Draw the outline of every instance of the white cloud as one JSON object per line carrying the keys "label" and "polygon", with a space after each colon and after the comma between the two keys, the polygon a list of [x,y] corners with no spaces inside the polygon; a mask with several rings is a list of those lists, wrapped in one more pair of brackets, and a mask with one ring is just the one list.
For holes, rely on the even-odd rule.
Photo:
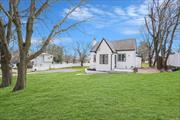
{"label": "white cloud", "polygon": [[[71,19],[78,20],[83,20],[88,19],[93,17],[93,15],[89,10],[88,8],[84,7],[80,8],[77,8],[70,16]],[[67,13],[68,13],[70,9],[65,9],[64,12]]]}
{"label": "white cloud", "polygon": [[145,4],[141,4],[139,8],[137,9],[138,13],[142,15],[146,15],[148,12],[148,8],[147,4],[143,3]]}
{"label": "white cloud", "polygon": [[128,8],[127,6],[127,15],[131,17],[139,16],[138,15],[136,6],[132,5],[131,4]]}
{"label": "white cloud", "polygon": [[61,45],[67,44],[71,44],[73,41],[74,40],[70,37],[61,37],[59,38],[57,37],[53,39],[52,42],[53,43],[58,45],[62,44]]}
{"label": "white cloud", "polygon": [[90,12],[100,15],[102,15],[106,13],[102,10],[94,7],[90,7],[89,10]]}
{"label": "white cloud", "polygon": [[122,8],[116,7],[115,9],[114,7],[114,12],[118,15],[125,15],[126,14],[124,10]]}
{"label": "white cloud", "polygon": [[[61,38],[57,37],[55,38],[54,38],[49,42],[57,45],[63,44],[62,45],[66,44],[70,44],[73,43],[73,39],[70,37],[59,37]],[[43,41],[42,38],[32,38],[31,42],[33,45],[37,45],[37,46],[42,44]]]}
{"label": "white cloud", "polygon": [[123,31],[121,31],[123,34],[128,35],[139,34],[140,32],[138,30],[130,28],[131,29],[123,29]]}
{"label": "white cloud", "polygon": [[[76,20],[80,20],[87,19],[91,18],[89,24],[90,24],[96,28],[100,29],[112,27],[114,26],[114,29],[121,28],[123,25],[123,27],[127,26],[127,30],[123,32],[121,30],[121,33],[126,34],[137,34],[140,32],[137,32],[138,30],[134,30],[135,26],[138,29],[139,29],[138,27],[142,26],[144,23],[144,16],[147,14],[148,10],[147,4],[149,1],[150,0],[145,0],[145,1],[141,3],[143,4],[135,5],[132,4],[128,6],[123,8],[119,6],[110,7],[106,6],[102,7],[97,7],[97,5],[91,6],[93,5],[87,5],[77,9],[75,12],[73,12],[70,18]],[[66,12],[69,10],[67,9],[64,11]]]}
{"label": "white cloud", "polygon": [[[96,20],[94,19],[98,20],[97,19],[99,20],[99,18],[106,17],[106,18],[110,17],[114,17],[114,14],[105,10],[98,8],[95,7],[90,5],[86,5],[88,6],[84,6],[76,9],[70,16],[71,19],[78,20],[78,21],[83,20],[89,19],[93,20],[91,19]],[[71,9],[64,9],[64,13],[66,13]]]}
{"label": "white cloud", "polygon": [[41,44],[43,42],[42,38],[32,38],[31,43],[34,44]]}
{"label": "white cloud", "polygon": [[142,17],[138,17],[140,18],[136,18],[130,19],[124,22],[126,24],[136,26],[140,26],[144,24],[144,18]]}

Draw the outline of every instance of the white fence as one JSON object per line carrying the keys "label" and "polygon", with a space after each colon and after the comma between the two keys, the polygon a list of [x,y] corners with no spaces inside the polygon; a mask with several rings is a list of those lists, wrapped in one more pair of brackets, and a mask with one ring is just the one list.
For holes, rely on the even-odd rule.
{"label": "white fence", "polygon": [[[46,63],[42,64],[39,66],[33,66],[32,70],[35,71],[45,70],[54,69],[62,68],[71,67],[81,66],[81,64],[79,63],[74,63],[76,64],[70,63],[66,64],[68,63],[58,64],[44,64]],[[89,66],[89,63],[84,63],[83,66]]]}
{"label": "white fence", "polygon": [[[75,64],[71,63],[67,63],[69,64],[64,63],[62,64],[53,64],[49,67],[52,68],[61,68],[72,67],[81,66],[81,64],[79,63],[73,63]],[[84,63],[83,66],[89,66],[89,63]]]}

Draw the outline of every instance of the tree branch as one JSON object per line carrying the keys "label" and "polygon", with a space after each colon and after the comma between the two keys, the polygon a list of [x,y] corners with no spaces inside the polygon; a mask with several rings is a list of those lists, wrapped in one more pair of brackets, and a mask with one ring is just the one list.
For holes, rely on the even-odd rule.
{"label": "tree branch", "polygon": [[49,1],[50,0],[46,0],[41,7],[37,10],[35,14],[35,18],[36,18],[48,7]]}
{"label": "tree branch", "polygon": [[71,13],[72,13],[79,7],[80,7],[85,0],[81,0],[74,8],[70,10],[60,22],[55,25],[48,36],[43,45],[38,51],[28,57],[27,60],[29,61],[40,55],[45,49],[53,37],[54,38],[57,34],[61,34],[61,33],[66,31],[74,27],[78,24],[82,22],[82,21],[75,23],[67,27],[68,28],[58,30],[60,27],[61,29],[62,24],[67,20]]}
{"label": "tree branch", "polygon": [[[8,45],[10,41],[12,36],[12,28],[13,22],[11,18],[9,18],[8,21],[7,27],[7,31],[6,34],[7,32],[6,37],[6,38]],[[9,15],[12,16],[13,16],[13,14],[12,5],[10,1],[9,4]]]}
{"label": "tree branch", "polygon": [[153,36],[153,35],[150,30],[149,27],[146,17],[145,19],[145,24],[148,31],[151,36]]}
{"label": "tree branch", "polygon": [[18,42],[19,50],[22,51],[23,49],[23,40],[22,31],[21,20],[19,15],[18,8],[19,0],[11,0],[11,4],[13,5],[14,17],[13,21],[16,27],[16,30],[18,38]]}
{"label": "tree branch", "polygon": [[33,31],[34,15],[35,11],[35,0],[31,0],[30,9],[30,14],[27,21],[26,28],[26,34],[25,49],[26,54],[27,53],[29,49],[31,44],[31,40]]}
{"label": "tree branch", "polygon": [[68,18],[76,9],[82,5],[85,0],[80,0],[80,2],[66,14],[64,18],[56,25],[58,27],[62,25]]}
{"label": "tree branch", "polygon": [[61,29],[55,32],[54,35],[55,36],[59,34],[67,31],[72,28],[76,27],[77,25],[82,23],[87,21],[85,20],[77,22],[76,22],[68,26],[67,28]]}
{"label": "tree branch", "polygon": [[1,2],[0,4],[0,10],[4,11],[3,12],[8,18],[12,20],[12,16],[5,10]]}
{"label": "tree branch", "polygon": [[10,51],[9,53],[8,45],[5,33],[7,32],[5,32],[4,23],[2,19],[0,19],[0,37],[1,49],[3,49],[3,51],[7,54],[5,55],[10,56]]}

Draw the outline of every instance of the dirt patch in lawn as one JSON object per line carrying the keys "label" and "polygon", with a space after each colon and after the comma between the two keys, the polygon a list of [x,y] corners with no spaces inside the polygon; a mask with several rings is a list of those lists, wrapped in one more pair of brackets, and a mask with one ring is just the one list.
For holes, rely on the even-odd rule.
{"label": "dirt patch in lawn", "polygon": [[138,68],[138,73],[159,73],[160,71],[158,69],[154,68],[140,68],[139,70]]}

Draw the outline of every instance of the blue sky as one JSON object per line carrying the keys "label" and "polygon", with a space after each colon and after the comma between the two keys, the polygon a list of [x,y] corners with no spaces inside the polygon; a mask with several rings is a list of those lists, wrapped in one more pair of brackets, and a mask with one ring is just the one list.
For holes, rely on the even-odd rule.
{"label": "blue sky", "polygon": [[[147,14],[147,0],[88,0],[86,4],[85,4],[79,8],[74,12],[72,14],[63,26],[64,27],[74,22],[83,20],[87,20],[87,22],[81,24],[66,33],[60,35],[53,39],[53,41],[55,44],[63,46],[70,50],[72,47],[75,41],[80,41],[90,43],[94,37],[99,41],[103,38],[110,40],[118,40],[131,38],[135,38],[138,44],[143,38],[140,31],[143,31],[144,23],[144,18]],[[34,29],[33,40],[31,41],[35,44],[44,37],[47,37],[48,33],[52,29],[53,25],[59,21],[72,6],[78,2],[78,0],[59,0],[59,2],[53,3],[36,22]],[[28,4],[28,0],[24,0],[19,8],[24,8]],[[176,41],[173,46],[175,49],[179,43],[180,45],[180,40]],[[23,21],[26,22],[26,20]]]}
{"label": "blue sky", "polygon": [[[146,4],[147,2],[143,0],[89,0],[87,3],[79,8],[74,12],[72,14],[66,24],[72,23],[76,21],[87,20],[87,22],[83,23],[77,27],[73,29],[62,35],[61,35],[54,39],[54,41],[56,44],[65,46],[70,48],[73,44],[73,42],[78,40],[84,42],[91,42],[94,37],[98,40],[96,41],[102,40],[100,39],[105,38],[109,40],[117,40],[131,38],[136,38],[139,42],[142,38],[140,31],[143,27],[144,17],[147,12]],[[62,1],[64,2],[58,2],[48,9],[45,16],[48,16],[49,19],[46,22],[46,26],[42,25],[39,27],[41,23],[37,25],[40,32],[35,34],[34,39],[39,38],[40,38],[47,33],[47,25],[50,29],[52,26],[52,24],[57,22],[59,18],[61,18],[69,9],[72,4],[76,4],[72,1],[68,2]]]}

